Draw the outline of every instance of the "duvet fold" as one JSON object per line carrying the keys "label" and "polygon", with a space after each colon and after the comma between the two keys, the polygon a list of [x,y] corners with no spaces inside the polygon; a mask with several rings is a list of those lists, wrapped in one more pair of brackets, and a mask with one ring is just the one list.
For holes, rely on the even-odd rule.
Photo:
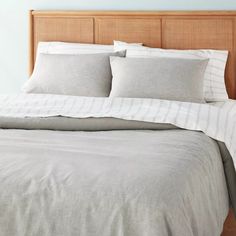
{"label": "duvet fold", "polygon": [[34,94],[22,94],[13,96],[0,96],[0,117],[19,118],[31,118],[36,117],[40,118],[53,117],[88,118],[107,118],[111,117],[126,120],[141,121],[146,122],[167,124],[171,124],[180,128],[197,131],[201,131],[210,137],[219,141],[224,142],[230,153],[234,161],[234,165],[236,165],[236,101],[230,100],[223,102],[202,104],[164,100],[153,99],[123,98],[107,98],[83,97],[56,95]]}

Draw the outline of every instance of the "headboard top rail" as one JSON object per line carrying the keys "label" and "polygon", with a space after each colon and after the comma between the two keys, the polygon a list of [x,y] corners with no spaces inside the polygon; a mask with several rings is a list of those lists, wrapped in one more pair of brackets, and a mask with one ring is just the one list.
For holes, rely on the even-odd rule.
{"label": "headboard top rail", "polygon": [[89,16],[139,16],[194,16],[236,16],[236,11],[220,11],[222,10],[216,11],[82,11],[84,10],[76,11],[72,10],[62,11],[57,11],[37,10],[32,10],[31,13],[36,16],[54,16],[56,15],[61,16],[59,15],[66,16],[77,16],[79,15],[84,16],[82,15]]}

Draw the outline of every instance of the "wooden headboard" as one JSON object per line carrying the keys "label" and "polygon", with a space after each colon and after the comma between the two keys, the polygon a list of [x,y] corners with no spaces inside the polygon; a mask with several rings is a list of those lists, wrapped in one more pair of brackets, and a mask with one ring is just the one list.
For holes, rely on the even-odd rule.
{"label": "wooden headboard", "polygon": [[128,42],[142,42],[147,46],[154,47],[178,49],[220,49],[229,51],[229,59],[227,65],[225,80],[230,97],[236,99],[236,11],[231,11],[171,12],[115,12],[111,11],[99,12],[95,11],[91,12],[83,11],[30,11],[30,74],[34,67],[37,45],[39,41],[58,41],[87,43],[106,44],[112,44],[114,40],[120,40]]}

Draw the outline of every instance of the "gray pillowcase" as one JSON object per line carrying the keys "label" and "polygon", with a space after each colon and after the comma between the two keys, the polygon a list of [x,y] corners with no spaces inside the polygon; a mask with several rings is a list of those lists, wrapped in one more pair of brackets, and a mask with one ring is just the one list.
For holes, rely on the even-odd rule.
{"label": "gray pillowcase", "polygon": [[32,76],[23,87],[23,91],[27,93],[37,93],[58,94],[79,96],[83,96],[104,97],[109,96],[111,85],[111,81],[112,77],[111,72],[109,56],[125,56],[125,52],[120,52],[116,53],[96,54],[71,55],[53,54],[39,54],[37,58],[35,68]]}
{"label": "gray pillowcase", "polygon": [[112,72],[113,75],[112,86],[110,97],[126,97],[147,98],[151,98],[171,100],[191,102],[197,102],[204,103],[203,82],[204,74],[208,61],[209,60],[195,59],[187,59],[165,58],[120,58],[110,57]]}

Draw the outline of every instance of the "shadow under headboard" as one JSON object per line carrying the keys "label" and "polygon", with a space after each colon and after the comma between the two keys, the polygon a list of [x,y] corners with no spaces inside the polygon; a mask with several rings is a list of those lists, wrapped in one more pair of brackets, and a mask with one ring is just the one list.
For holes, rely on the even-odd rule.
{"label": "shadow under headboard", "polygon": [[104,44],[112,44],[114,39],[129,42],[143,42],[146,46],[155,47],[177,49],[220,49],[229,51],[229,59],[227,65],[225,80],[230,98],[236,99],[236,11],[196,11],[178,12],[174,11],[170,12],[158,12],[105,11],[30,11],[30,74],[33,72],[34,64],[38,41],[57,41]]}

